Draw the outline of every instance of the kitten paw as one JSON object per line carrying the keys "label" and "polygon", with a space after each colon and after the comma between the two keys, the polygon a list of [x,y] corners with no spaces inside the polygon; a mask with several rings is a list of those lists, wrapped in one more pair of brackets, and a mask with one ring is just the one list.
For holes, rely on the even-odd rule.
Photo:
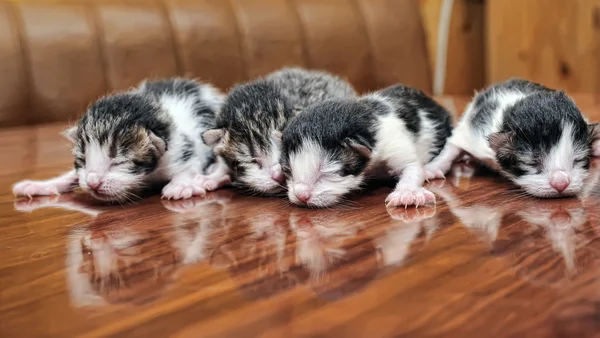
{"label": "kitten paw", "polygon": [[165,208],[171,211],[179,213],[188,213],[194,211],[197,207],[206,201],[202,198],[198,197],[198,198],[183,199],[177,200],[172,200],[162,199],[162,203]]}
{"label": "kitten paw", "polygon": [[427,204],[431,203],[435,204],[436,198],[434,194],[424,188],[419,188],[415,189],[397,189],[390,194],[386,199],[386,207],[397,207],[402,206],[406,207],[414,205],[416,207]]}
{"label": "kitten paw", "polygon": [[194,196],[204,196],[206,193],[205,189],[202,188],[202,186],[192,181],[172,181],[163,188],[162,193],[162,198],[170,200],[171,199],[177,200],[182,199],[188,199]]}
{"label": "kitten paw", "polygon": [[429,180],[442,179],[446,179],[444,172],[442,170],[433,168],[429,168],[425,167],[424,170],[425,175],[425,179],[429,181]]}
{"label": "kitten paw", "polygon": [[60,195],[59,187],[55,184],[47,182],[39,181],[25,180],[15,184],[12,189],[14,196],[26,196],[30,198],[37,196],[45,196]]}
{"label": "kitten paw", "polygon": [[405,223],[416,223],[433,217],[436,213],[436,206],[435,203],[432,207],[404,209],[398,208],[389,209],[387,210],[392,219],[401,221]]}
{"label": "kitten paw", "polygon": [[25,199],[15,200],[14,205],[15,210],[22,212],[30,212],[34,211],[38,209],[52,206],[58,202],[59,196],[58,195],[54,196],[43,196],[36,198]]}
{"label": "kitten paw", "polygon": [[206,191],[213,191],[224,187],[230,184],[231,180],[229,175],[216,175],[213,174],[209,175],[198,175],[194,180],[195,184],[202,186]]}

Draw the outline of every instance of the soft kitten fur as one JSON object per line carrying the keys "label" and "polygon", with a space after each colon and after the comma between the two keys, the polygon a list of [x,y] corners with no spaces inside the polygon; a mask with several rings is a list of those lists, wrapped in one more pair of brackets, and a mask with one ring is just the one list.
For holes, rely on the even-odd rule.
{"label": "soft kitten fur", "polygon": [[283,185],[284,179],[279,162],[280,151],[279,140],[283,129],[294,115],[311,104],[322,102],[328,99],[355,96],[355,91],[348,83],[341,79],[325,72],[304,70],[299,68],[285,68],[259,79],[234,87],[228,95],[217,119],[215,128],[204,133],[203,140],[214,149],[215,153],[223,158],[231,169],[235,184],[255,192],[266,194],[278,193],[284,190]]}
{"label": "soft kitten fur", "polygon": [[332,99],[322,103],[309,106],[304,112],[292,120],[283,132],[281,165],[287,178],[288,196],[292,203],[312,207],[326,207],[339,203],[349,193],[361,188],[366,179],[373,177],[385,178],[400,177],[395,190],[388,198],[387,205],[391,207],[413,205],[421,205],[435,201],[435,196],[422,187],[424,182],[423,166],[439,153],[452,131],[450,115],[445,109],[419,90],[400,85],[396,85],[359,98]]}
{"label": "soft kitten fur", "polygon": [[78,185],[98,199],[113,202],[125,202],[139,197],[156,185],[167,183],[163,190],[163,197],[177,199],[200,195],[228,182],[224,164],[219,162],[212,165],[208,177],[202,174],[213,159],[211,149],[202,143],[200,136],[203,131],[214,126],[215,115],[225,97],[211,85],[178,78],[144,82],[140,86],[132,90],[104,97],[91,104],[76,126],[70,128],[63,134],[73,142],[74,169],[64,175],[45,181],[21,181],[13,187],[14,194],[28,196],[57,194],[71,191]]}
{"label": "soft kitten fur", "polygon": [[600,156],[600,128],[595,124],[589,124],[573,101],[565,94],[525,80],[514,79],[492,86],[477,94],[467,108],[453,135],[440,155],[425,168],[429,179],[440,178],[450,169],[453,161],[465,152],[502,174],[530,194],[539,197],[553,197],[579,194],[583,187],[583,182],[588,173],[590,156]]}

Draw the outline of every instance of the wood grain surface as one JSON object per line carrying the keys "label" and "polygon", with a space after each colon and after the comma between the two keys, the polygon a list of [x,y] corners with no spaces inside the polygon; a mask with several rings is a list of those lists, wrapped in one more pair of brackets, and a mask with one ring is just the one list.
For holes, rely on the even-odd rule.
{"label": "wood grain surface", "polygon": [[485,36],[486,46],[486,82],[490,84],[514,77],[522,77],[542,83],[552,88],[560,88],[568,91],[594,93],[600,93],[600,64],[597,60],[600,56],[600,0],[487,0],[485,12],[486,30]]}
{"label": "wood grain surface", "polygon": [[[383,202],[391,187],[372,187],[352,199],[352,203],[329,210],[310,210],[290,206],[285,200],[243,196],[232,190],[215,191],[205,198],[178,202],[160,200],[158,196],[127,206],[106,206],[93,202],[82,193],[66,194],[58,197],[15,200],[9,192],[11,184],[22,178],[44,178],[68,169],[72,161],[67,145],[58,134],[62,125],[0,131],[0,272],[0,337],[437,337],[594,337],[600,333],[600,163],[595,163],[583,198],[538,200],[526,197],[498,177],[467,164],[457,165],[447,180],[428,184],[439,200],[435,207],[386,210]],[[577,101],[593,120],[600,120],[600,110],[592,96],[576,96]],[[461,111],[467,99],[444,98],[439,101]]]}

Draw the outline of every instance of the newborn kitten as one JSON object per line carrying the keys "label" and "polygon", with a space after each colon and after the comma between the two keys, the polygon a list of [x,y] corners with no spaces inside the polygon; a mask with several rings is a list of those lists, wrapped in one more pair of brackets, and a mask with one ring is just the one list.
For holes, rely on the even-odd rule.
{"label": "newborn kitten", "polygon": [[577,195],[582,191],[588,171],[591,156],[600,156],[600,127],[596,124],[589,124],[573,100],[563,93],[526,80],[514,79],[494,85],[475,95],[440,155],[425,167],[428,179],[442,178],[454,162],[461,154],[466,153],[503,175],[530,195],[544,198]]}
{"label": "newborn kitten", "polygon": [[67,129],[63,134],[73,143],[74,169],[65,174],[52,179],[41,181],[24,180],[13,187],[13,193],[18,196],[33,196],[58,194],[72,191],[78,185],[97,199],[112,202],[126,202],[138,197],[156,185],[167,183],[162,192],[164,198],[175,199],[188,198],[229,182],[224,163],[217,161],[207,170],[208,176],[203,175],[203,171],[213,161],[212,150],[201,142],[200,136],[205,129],[214,127],[215,114],[225,97],[211,85],[180,78],[145,82],[133,90],[104,97],[91,104],[76,126]]}

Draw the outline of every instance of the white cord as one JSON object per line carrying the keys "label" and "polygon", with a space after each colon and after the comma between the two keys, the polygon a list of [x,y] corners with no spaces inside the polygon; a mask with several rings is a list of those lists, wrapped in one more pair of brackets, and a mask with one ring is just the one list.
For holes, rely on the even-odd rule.
{"label": "white cord", "polygon": [[449,35],[449,30],[451,19],[454,0],[443,0],[440,10],[440,16],[437,39],[437,46],[434,77],[433,82],[433,91],[434,95],[440,95],[444,94],[444,88],[446,73],[447,51]]}

